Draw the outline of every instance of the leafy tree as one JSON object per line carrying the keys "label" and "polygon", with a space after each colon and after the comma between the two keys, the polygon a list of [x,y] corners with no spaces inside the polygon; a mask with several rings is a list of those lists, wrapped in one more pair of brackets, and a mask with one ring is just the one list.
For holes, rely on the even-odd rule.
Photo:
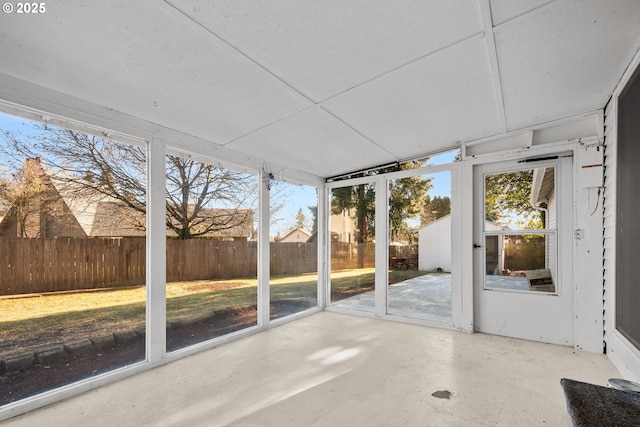
{"label": "leafy tree", "polygon": [[420,219],[421,226],[426,225],[434,221],[451,213],[451,199],[447,196],[437,196],[432,199],[427,194],[427,202],[423,211],[421,214]]}
{"label": "leafy tree", "polygon": [[[336,188],[332,190],[332,205],[331,210],[332,214],[340,214],[346,210],[350,210],[355,211],[356,232],[354,237],[356,242],[362,244],[372,241],[375,235],[375,189],[373,184],[360,184],[358,185]],[[360,269],[364,266],[364,250],[357,250],[357,264]]]}
{"label": "leafy tree", "polygon": [[[390,184],[389,191],[389,214],[391,229],[391,239],[411,241],[413,233],[405,219],[418,217],[423,211],[428,200],[427,192],[432,186],[430,178],[417,176],[393,180]],[[332,214],[340,214],[346,209],[354,209],[356,216],[356,242],[362,243],[372,241],[375,236],[375,187],[371,184],[360,184],[353,186],[337,188],[333,190],[332,207]],[[425,163],[427,159],[404,164],[399,167],[392,167],[379,170],[379,174],[400,170],[412,169]]]}
{"label": "leafy tree", "polygon": [[428,191],[432,186],[431,182],[431,178],[426,178],[419,176],[392,180],[389,187],[389,211],[390,233],[392,241],[403,241],[414,243],[415,237],[415,232],[406,221],[406,219],[419,217],[424,212],[429,200]]}
{"label": "leafy tree", "polygon": [[355,241],[359,243],[365,243],[373,240],[375,233],[375,227],[374,223],[375,219],[375,189],[373,184],[360,184],[358,185],[336,188],[332,190],[332,205],[331,210],[332,214],[340,214],[346,210],[351,210],[355,211],[356,221],[356,232]]}
{"label": "leafy tree", "polygon": [[[49,169],[64,172],[56,174],[55,179],[71,184],[77,197],[86,197],[97,194],[108,196],[141,215],[146,214],[146,151],[143,147],[115,142],[109,139],[67,129],[43,125],[36,125],[34,132],[25,137],[8,131],[3,133],[3,143],[0,148],[5,158],[11,158],[18,163],[29,157],[41,157],[43,165]],[[241,209],[254,203],[256,179],[250,175],[176,156],[169,155],[166,159],[167,181],[167,209],[166,226],[181,239],[189,239],[207,235],[215,231],[227,230],[252,220],[252,209]],[[214,210],[213,205],[226,207]],[[142,220],[139,227],[145,227]]]}
{"label": "leafy tree", "polygon": [[534,208],[530,203],[530,199],[533,176],[533,169],[518,171],[493,174],[485,176],[485,220],[500,224],[507,225],[514,216],[519,216],[525,219],[516,221],[517,225],[522,228],[533,229],[541,228],[543,220],[539,211]]}

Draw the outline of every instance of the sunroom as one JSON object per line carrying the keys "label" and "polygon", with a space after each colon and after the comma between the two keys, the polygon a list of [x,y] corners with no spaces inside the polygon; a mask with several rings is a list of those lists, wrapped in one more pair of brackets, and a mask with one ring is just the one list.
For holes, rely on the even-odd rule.
{"label": "sunroom", "polygon": [[[221,388],[240,387],[256,402],[226,409],[202,399],[188,409],[199,418],[140,410],[128,423],[154,425],[259,423],[249,416],[273,409],[264,425],[355,425],[348,414],[335,411],[324,387],[363,368],[374,383],[368,406],[354,409],[363,425],[415,424],[418,412],[402,406],[406,398],[435,400],[419,410],[438,413],[427,425],[480,423],[491,384],[450,386],[431,377],[412,387],[384,392],[385,382],[440,369],[489,345],[492,364],[545,366],[537,404],[517,404],[536,370],[508,379],[514,406],[489,422],[493,425],[546,421],[539,408],[555,407],[549,421],[569,423],[559,382],[563,376],[606,386],[607,375],[640,382],[640,291],[634,282],[638,243],[636,161],[640,152],[640,2],[633,0],[492,0],[383,2],[146,1],[5,3],[0,18],[0,271],[0,418],[16,424],[62,420],[53,415],[82,408],[54,404],[177,366],[191,373],[211,374]],[[320,395],[316,415],[296,410],[297,400],[312,389]],[[137,405],[167,405],[157,385]],[[478,417],[451,414],[441,403],[466,404]],[[535,362],[508,352],[523,345],[542,356]],[[450,377],[481,378],[471,360],[465,370],[452,372]],[[276,374],[285,379],[282,388],[251,382],[247,372],[274,384]],[[83,422],[110,423],[105,415],[78,415]],[[245,371],[233,361],[257,352]],[[400,418],[367,418],[380,411]],[[387,358],[373,362],[363,356],[377,353]],[[425,346],[446,358],[423,353]],[[219,399],[238,399],[220,390]]]}

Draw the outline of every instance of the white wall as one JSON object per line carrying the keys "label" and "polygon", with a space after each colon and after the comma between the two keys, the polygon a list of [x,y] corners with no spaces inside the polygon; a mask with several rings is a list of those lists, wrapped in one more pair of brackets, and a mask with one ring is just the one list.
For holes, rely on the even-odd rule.
{"label": "white wall", "polygon": [[575,212],[574,229],[574,251],[575,255],[574,276],[574,310],[575,314],[574,323],[575,347],[581,349],[596,352],[603,352],[602,333],[603,329],[602,302],[602,255],[603,251],[602,238],[602,199],[601,195],[602,175],[602,167],[592,165],[602,163],[602,158],[597,154],[602,152],[602,148],[596,142],[591,145],[582,146],[574,151],[574,206]]}
{"label": "white wall", "polygon": [[451,216],[447,215],[419,230],[419,244],[418,265],[419,271],[435,271],[439,268],[446,272],[451,272]]}

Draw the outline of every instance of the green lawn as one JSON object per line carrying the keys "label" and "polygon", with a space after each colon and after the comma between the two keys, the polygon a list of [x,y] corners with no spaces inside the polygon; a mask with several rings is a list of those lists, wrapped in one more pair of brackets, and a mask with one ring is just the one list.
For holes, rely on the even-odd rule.
{"label": "green lawn", "polygon": [[[80,292],[45,294],[26,297],[10,297],[0,298],[0,355],[32,349],[63,342],[119,331],[144,328],[146,289],[141,287]],[[257,279],[240,279],[223,281],[199,281],[170,283],[166,285],[167,301],[167,321],[172,322],[225,308],[255,304],[257,299]],[[316,296],[317,275],[312,274],[271,278],[271,300],[307,298]],[[365,290],[374,284],[374,268],[332,273],[332,292],[357,293],[358,289]],[[390,284],[424,274],[425,272],[405,271],[390,271]]]}

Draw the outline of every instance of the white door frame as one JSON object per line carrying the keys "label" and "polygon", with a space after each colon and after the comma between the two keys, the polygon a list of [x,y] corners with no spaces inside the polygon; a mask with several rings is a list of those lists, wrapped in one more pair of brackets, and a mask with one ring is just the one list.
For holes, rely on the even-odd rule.
{"label": "white door frame", "polygon": [[[574,344],[573,319],[574,312],[573,287],[573,255],[572,238],[573,180],[571,159],[566,156],[558,156],[558,160],[550,161],[557,164],[557,212],[558,218],[557,245],[557,296],[545,293],[500,291],[483,289],[484,257],[481,250],[474,250],[473,279],[474,330],[519,338],[571,346]],[[473,174],[474,188],[474,242],[484,246],[483,238],[484,208],[484,173],[527,168],[526,164],[512,160],[507,161],[475,165]],[[540,162],[530,165],[534,168],[549,164]]]}

